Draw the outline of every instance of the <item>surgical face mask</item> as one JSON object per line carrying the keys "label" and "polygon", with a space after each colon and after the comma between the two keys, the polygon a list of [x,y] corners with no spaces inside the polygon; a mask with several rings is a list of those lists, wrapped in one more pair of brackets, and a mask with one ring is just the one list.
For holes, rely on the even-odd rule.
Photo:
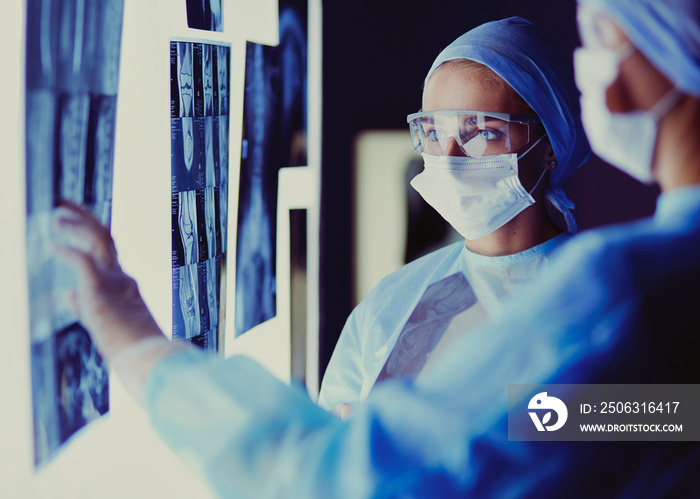
{"label": "surgical face mask", "polygon": [[643,183],[653,183],[652,171],[653,155],[657,139],[659,122],[682,97],[682,93],[676,88],[671,88],[649,111],[635,111],[627,113],[611,113],[606,105],[606,94],[608,87],[614,83],[618,76],[620,63],[635,51],[630,44],[626,44],[621,51],[617,51],[607,48],[578,48],[574,54],[575,72],[577,84],[581,92],[582,121],[592,149],[600,157]]}
{"label": "surgical face mask", "polygon": [[535,147],[545,137],[543,136],[519,156],[513,153],[478,158],[455,156],[436,156],[423,153],[425,169],[411,181],[411,185],[423,198],[429,204],[464,237],[469,240],[479,239],[498,229],[535,202],[531,194],[537,187],[546,171],[544,169],[537,183],[529,192],[524,189],[518,177],[518,161]]}

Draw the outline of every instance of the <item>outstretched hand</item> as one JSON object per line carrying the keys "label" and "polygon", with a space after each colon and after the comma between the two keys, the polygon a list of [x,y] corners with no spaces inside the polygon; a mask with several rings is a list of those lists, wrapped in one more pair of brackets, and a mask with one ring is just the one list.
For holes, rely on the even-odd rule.
{"label": "outstretched hand", "polygon": [[353,407],[352,405],[345,403],[340,403],[333,409],[332,413],[342,420],[345,421],[349,420],[352,413]]}
{"label": "outstretched hand", "polygon": [[97,347],[107,360],[111,361],[126,348],[147,337],[164,337],[142,298],[135,280],[124,273],[118,262],[116,249],[108,228],[104,227],[93,215],[76,204],[65,202],[54,211],[53,221],[58,241],[54,243],[53,252],[75,270],[77,277],[77,289],[73,300],[75,311],[83,324],[88,330]]}

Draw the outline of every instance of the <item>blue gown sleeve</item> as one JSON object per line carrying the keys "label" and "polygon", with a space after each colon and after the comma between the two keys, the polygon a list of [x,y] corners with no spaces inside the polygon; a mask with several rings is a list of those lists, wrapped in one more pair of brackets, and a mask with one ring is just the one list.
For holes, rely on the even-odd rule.
{"label": "blue gown sleeve", "polygon": [[[586,303],[579,290],[564,283],[560,286],[545,283],[506,318],[463,337],[419,383],[401,379],[388,380],[374,389],[366,401],[354,410],[351,420],[344,423],[313,403],[302,389],[285,385],[252,360],[238,356],[226,360],[210,357],[194,349],[174,354],[157,363],[146,382],[145,398],[152,425],[167,444],[194,467],[216,493],[224,497],[292,497],[317,498],[421,496],[432,497],[459,496],[472,480],[468,457],[473,437],[483,434],[506,412],[507,383],[530,383],[547,378],[571,352],[586,351],[588,323],[570,329],[564,324],[581,318],[602,304],[599,296]],[[560,307],[575,294],[579,300],[575,311]],[[541,327],[537,334],[522,325],[532,320]],[[575,267],[575,273],[591,277],[590,268]],[[595,286],[598,279],[588,279],[588,286]]]}
{"label": "blue gown sleeve", "polygon": [[[306,498],[385,497],[461,497],[477,483],[480,474],[475,445],[494,434],[507,411],[507,386],[511,383],[540,383],[587,358],[592,360],[591,370],[597,369],[597,358],[619,346],[639,309],[640,290],[656,286],[657,268],[643,280],[629,278],[640,273],[631,271],[659,260],[656,248],[667,248],[668,239],[643,235],[643,245],[636,240],[621,246],[598,234],[583,236],[556,261],[548,272],[510,304],[510,312],[458,339],[450,350],[417,380],[391,379],[374,388],[367,400],[353,411],[352,419],[344,423],[310,401],[302,388],[287,386],[246,357],[212,358],[194,349],[176,353],[157,363],[146,381],[145,400],[153,426],[167,444],[203,475],[215,493],[223,497],[302,497]],[[500,452],[497,447],[491,446],[480,455],[481,461]],[[693,244],[672,244],[697,258]],[[664,264],[669,268],[683,262],[683,253]],[[524,472],[511,480],[520,479],[525,491],[529,474]]]}
{"label": "blue gown sleeve", "polygon": [[342,422],[310,401],[302,389],[285,385],[252,360],[238,356],[226,360],[213,359],[198,351],[188,350],[171,355],[156,365],[146,382],[145,398],[152,425],[161,438],[199,474],[217,495],[224,497],[287,497],[324,498],[393,497],[405,492],[429,496],[441,492],[446,496],[457,493],[455,477],[465,467],[461,435],[465,435],[466,421],[451,404],[431,402],[429,394],[422,394],[399,382],[387,382],[378,395],[371,397],[375,402],[358,408],[350,422]]}

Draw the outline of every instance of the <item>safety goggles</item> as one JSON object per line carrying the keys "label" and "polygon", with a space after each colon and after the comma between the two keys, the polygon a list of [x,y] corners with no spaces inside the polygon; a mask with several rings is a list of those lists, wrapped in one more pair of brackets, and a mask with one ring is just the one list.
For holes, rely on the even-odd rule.
{"label": "safety goggles", "polygon": [[519,115],[469,110],[439,110],[414,113],[407,117],[414,149],[420,154],[424,153],[438,156],[449,155],[460,155],[459,151],[454,149],[454,143],[460,149],[462,154],[474,158],[517,152],[544,133],[543,127],[533,126],[542,123],[537,115]]}

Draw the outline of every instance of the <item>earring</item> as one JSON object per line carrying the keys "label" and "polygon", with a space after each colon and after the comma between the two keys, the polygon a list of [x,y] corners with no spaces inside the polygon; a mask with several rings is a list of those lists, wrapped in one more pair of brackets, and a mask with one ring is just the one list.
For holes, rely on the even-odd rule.
{"label": "earring", "polygon": [[556,160],[552,160],[550,163],[550,166],[552,170],[556,168],[558,164]]}

